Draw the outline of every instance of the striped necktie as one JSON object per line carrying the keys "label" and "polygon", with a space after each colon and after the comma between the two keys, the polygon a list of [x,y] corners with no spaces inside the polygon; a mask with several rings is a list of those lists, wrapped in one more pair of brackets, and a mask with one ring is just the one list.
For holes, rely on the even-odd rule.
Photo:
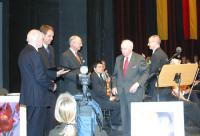
{"label": "striped necktie", "polygon": [[78,62],[81,64],[81,60],[77,53],[75,53],[75,56]]}

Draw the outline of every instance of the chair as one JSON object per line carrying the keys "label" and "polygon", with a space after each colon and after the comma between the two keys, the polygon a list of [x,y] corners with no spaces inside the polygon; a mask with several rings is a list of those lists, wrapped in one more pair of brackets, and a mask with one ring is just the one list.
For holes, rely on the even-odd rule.
{"label": "chair", "polygon": [[111,128],[111,110],[106,108],[104,108],[103,110],[102,108],[103,120],[103,128],[107,128],[107,127]]}

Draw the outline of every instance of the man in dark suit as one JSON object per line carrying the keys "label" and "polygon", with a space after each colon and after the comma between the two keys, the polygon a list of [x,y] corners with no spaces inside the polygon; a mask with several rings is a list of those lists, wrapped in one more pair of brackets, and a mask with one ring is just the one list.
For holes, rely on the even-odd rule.
{"label": "man in dark suit", "polygon": [[40,49],[39,47],[39,52],[41,56],[47,70],[47,73],[50,79],[51,78],[52,80],[56,80],[56,78],[66,73],[67,72],[63,70],[65,69],[57,70],[59,71],[53,70],[50,68],[54,68],[56,67],[55,56],[55,52],[53,46],[51,44],[52,41],[54,36],[54,30],[52,26],[48,25],[43,25],[40,27],[40,31],[44,34],[43,43],[43,45]]}
{"label": "man in dark suit", "polygon": [[102,65],[101,61],[97,61],[93,66],[93,70],[94,70],[91,75],[91,80],[92,92],[91,90],[92,98],[100,105],[101,109],[110,109],[111,111],[111,120],[112,126],[110,126],[114,129],[119,129],[119,127],[121,124],[120,109],[120,105],[119,101],[116,101],[114,96],[107,96],[107,89],[106,82],[103,78],[102,75],[104,71],[103,67],[103,63]]}
{"label": "man in dark suit", "polygon": [[[53,39],[54,35],[54,30],[52,26],[48,25],[43,25],[40,27],[40,31],[44,34],[43,41],[43,45],[40,49],[39,47],[39,52],[41,56],[47,72],[48,76],[50,79],[55,81],[60,76],[63,74],[65,74],[66,71],[62,70],[62,69],[57,71],[56,69],[54,70],[50,69],[52,68],[56,68],[55,58],[55,54],[54,49],[52,45],[50,45]],[[56,95],[55,92],[51,99],[52,105],[53,106],[49,107],[49,121],[47,125],[49,131],[55,127],[56,125],[56,121],[54,117],[55,106],[56,100]]]}
{"label": "man in dark suit", "polygon": [[40,31],[44,34],[43,43],[43,44],[42,48],[39,49],[39,53],[40,52],[44,62],[45,66],[48,68],[56,67],[55,60],[55,52],[53,46],[51,44],[52,41],[54,36],[54,30],[52,26],[48,25],[43,25],[40,27]]}
{"label": "man in dark suit", "polygon": [[78,86],[78,75],[80,72],[80,68],[83,64],[83,60],[84,61],[81,53],[79,52],[82,46],[82,41],[80,37],[75,35],[69,38],[69,45],[70,45],[69,49],[62,53],[61,60],[61,65],[70,69],[71,71],[67,73],[64,77],[64,81],[62,87],[64,88],[61,90],[66,91],[70,92],[73,95],[77,94],[81,92],[80,86]]}
{"label": "man in dark suit", "polygon": [[[150,48],[153,52],[151,58],[151,63],[149,69],[150,67],[149,73],[149,77],[150,75],[148,82],[149,82],[149,86],[148,91],[149,89],[148,95],[153,98],[152,99],[153,101],[160,100],[165,100],[166,93],[169,91],[164,91],[168,89],[168,88],[161,89],[159,92],[159,95],[157,95],[158,91],[155,86],[157,79],[157,75],[159,75],[159,73],[163,65],[167,63],[168,59],[168,57],[164,51],[160,48],[160,45],[161,41],[159,36],[157,35],[151,35],[148,42],[149,50]],[[159,98],[156,97],[159,96]]]}
{"label": "man in dark suit", "polygon": [[131,102],[140,102],[143,100],[144,94],[144,85],[148,76],[148,73],[146,63],[144,57],[132,51],[133,49],[133,42],[129,40],[123,40],[121,44],[121,49],[122,55],[118,56],[116,59],[116,61],[113,76],[113,86],[112,93],[115,95],[119,94],[121,111],[122,122],[123,132],[123,136],[130,136],[131,134],[131,121],[130,106]]}
{"label": "man in dark suit", "polygon": [[34,29],[28,32],[27,39],[28,44],[21,52],[18,59],[18,63],[21,75],[21,87],[20,100],[20,104],[25,105],[27,109],[27,136],[44,136],[48,133],[47,130],[46,125],[48,121],[47,114],[49,113],[47,108],[51,106],[51,99],[52,95],[55,95],[53,93],[56,89],[56,84],[50,80],[46,72],[46,70],[40,55],[38,52],[38,48],[42,48],[43,38],[43,34],[38,30]]}

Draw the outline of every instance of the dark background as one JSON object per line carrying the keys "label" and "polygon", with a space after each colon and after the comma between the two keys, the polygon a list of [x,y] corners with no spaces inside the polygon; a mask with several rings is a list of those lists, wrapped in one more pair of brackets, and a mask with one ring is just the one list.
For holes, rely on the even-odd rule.
{"label": "dark background", "polygon": [[[115,61],[115,57],[120,54],[120,44],[123,39],[132,39],[135,45],[134,50],[138,53],[143,53],[148,56],[152,53],[147,47],[148,37],[153,34],[157,34],[156,21],[156,15],[155,0],[0,0],[3,4],[3,52],[4,84],[4,88],[8,89],[11,92],[19,92],[20,88],[20,79],[19,70],[17,64],[18,55],[22,49],[26,44],[26,35],[29,30],[33,28],[38,28],[43,24],[48,24],[53,26],[55,30],[55,34],[53,44],[56,50],[56,55],[57,63],[59,63],[61,53],[68,48],[68,38],[72,35],[76,34],[82,37],[84,46],[81,52],[83,53],[88,66],[91,66],[94,61],[103,57],[106,60],[109,72],[112,73]],[[167,53],[169,57],[174,53],[177,46],[182,46],[184,56],[191,57],[196,54],[199,54],[200,48],[200,40],[184,40],[180,13],[181,9],[181,0],[168,0],[168,8],[169,40],[165,41],[162,41],[162,47]],[[198,19],[200,19],[200,3],[198,0]],[[200,32],[200,25],[198,25],[198,32]],[[200,34],[198,34],[198,39],[200,39]]]}

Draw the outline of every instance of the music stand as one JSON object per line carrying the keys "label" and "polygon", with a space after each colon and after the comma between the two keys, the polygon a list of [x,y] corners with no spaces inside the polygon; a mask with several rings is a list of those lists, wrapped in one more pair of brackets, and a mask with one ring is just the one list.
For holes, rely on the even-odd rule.
{"label": "music stand", "polygon": [[194,79],[198,69],[198,64],[177,64],[171,65],[173,64],[168,64],[163,66],[160,73],[158,77],[157,86],[158,87],[164,87],[177,86],[178,84],[179,98],[180,96],[180,85],[191,85],[192,83],[195,79]]}

